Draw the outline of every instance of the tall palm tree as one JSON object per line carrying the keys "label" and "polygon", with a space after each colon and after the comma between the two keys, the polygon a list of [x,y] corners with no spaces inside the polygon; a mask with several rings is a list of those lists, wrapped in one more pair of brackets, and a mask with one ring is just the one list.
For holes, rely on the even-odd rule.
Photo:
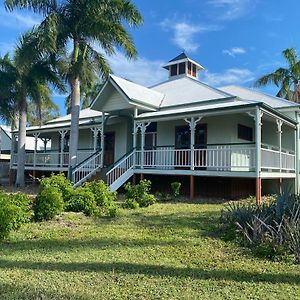
{"label": "tall palm tree", "polygon": [[[81,100],[82,98],[81,104],[81,108],[84,109],[89,107],[91,103],[96,97],[100,91],[104,84],[104,81],[99,78],[97,80],[88,82],[87,84],[83,84],[83,82],[81,82]],[[66,99],[65,102],[65,107],[67,111],[68,115],[71,111],[71,94],[69,94]]]}
{"label": "tall palm tree", "polygon": [[42,101],[42,99],[49,100],[49,88],[48,83],[60,89],[63,89],[58,77],[50,62],[48,54],[42,52],[38,46],[38,37],[34,31],[30,31],[21,37],[19,42],[15,50],[12,60],[8,54],[0,58],[0,83],[1,89],[0,98],[0,102],[9,104],[11,114],[17,110],[19,114],[18,143],[17,176],[16,181],[16,186],[24,186],[25,154],[26,127],[27,123],[27,107],[29,101]]}
{"label": "tall palm tree", "polygon": [[126,30],[125,25],[134,26],[138,26],[142,24],[142,16],[134,5],[130,0],[66,0],[62,1],[54,0],[6,0],[5,5],[9,10],[26,8],[44,15],[44,19],[39,27],[40,32],[42,32],[41,37],[47,40],[47,44],[55,51],[62,47],[66,49],[71,46],[72,49],[68,68],[64,71],[64,77],[70,86],[71,94],[71,121],[70,144],[70,166],[76,165],[77,158],[78,138],[79,128],[80,94],[81,80],[86,76],[85,71],[94,73],[100,72],[106,76],[110,71],[109,66],[101,50],[108,55],[114,54],[116,47],[124,49],[128,58],[132,58],[136,56],[137,52],[134,46],[132,38]]}
{"label": "tall palm tree", "polygon": [[298,103],[300,102],[300,89],[299,85],[300,77],[300,60],[294,48],[289,48],[281,52],[287,63],[287,68],[279,68],[272,73],[264,75],[255,82],[255,86],[265,86],[269,84],[275,84],[279,89],[279,90],[276,96],[288,99],[289,100],[294,101]]}

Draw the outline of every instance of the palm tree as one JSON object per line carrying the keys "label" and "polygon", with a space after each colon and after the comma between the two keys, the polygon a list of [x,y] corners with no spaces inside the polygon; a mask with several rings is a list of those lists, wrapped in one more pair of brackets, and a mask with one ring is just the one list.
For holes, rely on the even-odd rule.
{"label": "palm tree", "polygon": [[[96,97],[100,91],[104,84],[104,81],[99,78],[93,82],[88,82],[87,84],[83,84],[83,82],[81,82],[81,100],[82,98],[81,108],[84,109],[89,107],[91,103]],[[71,111],[71,94],[69,94],[66,99],[65,102],[65,107],[68,115]]]}
{"label": "palm tree", "polygon": [[25,154],[26,127],[27,123],[27,107],[29,101],[43,101],[43,99],[49,99],[50,94],[48,84],[51,84],[59,89],[63,89],[58,77],[49,60],[49,55],[39,49],[38,44],[38,37],[34,31],[30,31],[21,37],[19,42],[15,50],[14,57],[11,59],[8,54],[0,58],[0,85],[2,90],[0,94],[0,102],[8,104],[8,116],[18,111],[19,116],[18,139],[18,148],[17,171],[16,186],[24,186]]}
{"label": "palm tree", "polygon": [[287,68],[279,68],[272,73],[264,75],[255,82],[255,86],[265,86],[269,84],[275,84],[279,89],[279,90],[276,96],[279,97],[285,98],[292,101],[299,103],[300,101],[300,89],[299,85],[300,75],[300,60],[297,55],[295,48],[288,48],[282,52],[283,56],[288,64]]}
{"label": "palm tree", "polygon": [[52,47],[54,51],[62,48],[67,49],[71,44],[72,50],[69,59],[68,66],[63,73],[65,80],[69,83],[71,92],[71,121],[70,144],[70,166],[76,165],[78,143],[80,100],[81,92],[80,94],[81,81],[85,81],[84,77],[101,71],[101,74],[107,75],[111,71],[102,51],[109,55],[115,54],[115,46],[124,49],[128,58],[132,58],[136,56],[137,52],[134,46],[132,38],[126,30],[125,23],[131,26],[138,26],[142,24],[142,17],[137,9],[130,0],[67,0],[63,1],[53,0],[6,0],[5,4],[8,10],[27,8],[37,13],[41,13],[45,17],[38,29],[42,32],[41,37],[47,40],[47,44]]}

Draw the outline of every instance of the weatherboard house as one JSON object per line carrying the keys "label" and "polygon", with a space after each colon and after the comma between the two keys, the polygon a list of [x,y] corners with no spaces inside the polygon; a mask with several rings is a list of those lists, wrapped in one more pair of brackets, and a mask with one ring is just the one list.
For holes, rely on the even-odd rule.
{"label": "weatherboard house", "polygon": [[[68,172],[76,187],[97,174],[102,174],[112,190],[116,190],[131,178],[136,176],[168,179],[172,177],[186,182],[192,197],[205,191],[208,196],[217,193],[231,197],[248,194],[255,194],[258,202],[261,198],[261,194],[279,192],[283,181],[290,185],[295,192],[299,192],[299,105],[281,98],[274,97],[246,88],[235,86],[229,86],[216,89],[201,82],[196,78],[203,67],[182,53],[164,66],[169,74],[168,80],[148,88],[111,74],[90,108],[80,111],[79,132],[79,143],[77,157],[77,165],[72,169],[68,166],[69,152],[70,115],[55,119],[40,127],[27,127],[27,135],[51,140],[51,150],[44,151],[38,150],[26,154],[26,170],[48,172],[59,171]],[[16,154],[12,153],[11,168],[16,170]]]}

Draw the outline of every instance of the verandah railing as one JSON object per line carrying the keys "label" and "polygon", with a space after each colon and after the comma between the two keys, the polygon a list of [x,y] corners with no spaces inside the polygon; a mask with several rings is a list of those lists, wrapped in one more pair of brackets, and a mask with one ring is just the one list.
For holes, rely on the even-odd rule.
{"label": "verandah railing", "polygon": [[144,150],[143,156],[141,150],[136,150],[136,167],[141,168],[159,168],[163,169],[182,168],[202,169],[220,171],[253,171],[255,168],[255,146],[251,145],[247,146],[235,145],[215,145],[209,146],[208,144],[207,148],[193,149],[175,149],[172,147],[161,147],[156,149]]}

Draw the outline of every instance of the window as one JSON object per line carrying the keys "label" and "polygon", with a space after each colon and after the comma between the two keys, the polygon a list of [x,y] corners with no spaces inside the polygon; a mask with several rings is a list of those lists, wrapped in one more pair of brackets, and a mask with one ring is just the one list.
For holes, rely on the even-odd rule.
{"label": "window", "polygon": [[253,129],[249,127],[239,124],[238,125],[238,138],[241,139],[249,141],[253,141]]}
{"label": "window", "polygon": [[187,73],[186,72],[185,68],[186,70],[186,66],[185,62],[181,63],[179,65],[179,75]]}
{"label": "window", "polygon": [[191,75],[192,73],[192,66],[191,62],[188,62],[188,74]]}
{"label": "window", "polygon": [[193,66],[192,74],[195,78],[196,76],[196,65],[195,64],[191,65]]}
{"label": "window", "polygon": [[171,69],[170,74],[172,76],[176,76],[177,74],[177,64],[173,65],[171,65]]}

